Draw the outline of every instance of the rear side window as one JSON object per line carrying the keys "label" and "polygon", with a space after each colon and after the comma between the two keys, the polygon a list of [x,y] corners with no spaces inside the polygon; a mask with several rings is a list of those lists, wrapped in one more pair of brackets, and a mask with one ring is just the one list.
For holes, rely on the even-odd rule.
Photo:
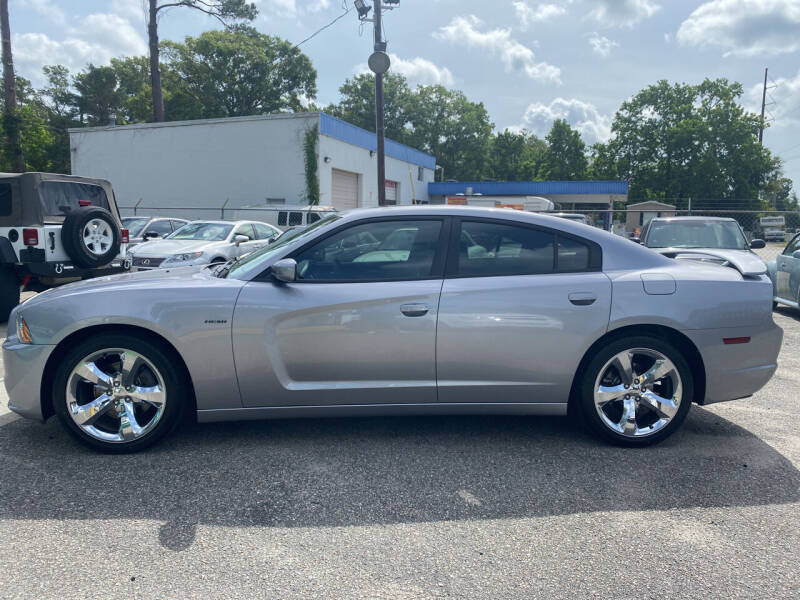
{"label": "rear side window", "polygon": [[294,211],[289,213],[289,219],[288,226],[296,226],[303,225],[302,218],[303,220],[303,213]]}
{"label": "rear side window", "polygon": [[499,276],[540,274],[553,273],[555,269],[555,233],[513,225],[483,222],[464,221],[461,228],[456,276]]}
{"label": "rear side window", "polygon": [[281,226],[286,226],[287,224],[287,212],[285,211],[280,211],[278,214],[278,225]]}
{"label": "rear side window", "polygon": [[310,212],[308,213],[307,214],[307,224],[311,224],[319,220],[320,220],[320,216],[318,213],[314,212]]}
{"label": "rear side window", "polygon": [[39,184],[39,190],[44,217],[64,217],[70,212],[83,206],[98,206],[109,210],[109,204],[104,189],[100,186],[82,183],[58,181],[44,181]]}
{"label": "rear side window", "polygon": [[577,272],[589,270],[591,253],[590,248],[586,243],[570,238],[559,236],[558,241],[557,268],[558,272]]}
{"label": "rear side window", "polygon": [[12,194],[12,186],[8,183],[0,183],[0,216],[9,216],[13,213]]}

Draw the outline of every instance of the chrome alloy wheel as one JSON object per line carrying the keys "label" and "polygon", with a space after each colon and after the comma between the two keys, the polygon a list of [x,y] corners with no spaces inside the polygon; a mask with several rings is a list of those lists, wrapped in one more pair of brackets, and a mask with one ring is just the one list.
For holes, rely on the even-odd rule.
{"label": "chrome alloy wheel", "polygon": [[601,369],[594,386],[594,400],[595,408],[603,423],[613,431],[626,437],[644,437],[659,431],[669,424],[678,412],[682,398],[683,387],[680,375],[674,363],[659,351],[645,348],[634,348],[617,353]]}
{"label": "chrome alloy wheel", "polygon": [[140,438],[153,430],[161,419],[166,405],[167,398],[164,379],[152,362],[138,353],[125,349],[105,349],[93,353],[80,360],[68,377],[66,393],[67,412],[74,422],[86,433],[96,439],[107,442],[129,442]]}
{"label": "chrome alloy wheel", "polygon": [[106,254],[113,243],[114,239],[112,228],[105,220],[96,218],[88,221],[84,227],[82,232],[84,245],[93,255],[100,256]]}

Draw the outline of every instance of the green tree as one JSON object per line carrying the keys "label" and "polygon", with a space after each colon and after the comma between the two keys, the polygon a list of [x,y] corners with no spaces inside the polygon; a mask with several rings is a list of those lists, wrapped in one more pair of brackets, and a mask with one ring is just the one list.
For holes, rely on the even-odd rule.
{"label": "green tree", "polygon": [[738,102],[743,92],[741,85],[722,79],[707,79],[698,85],[676,84],[661,81],[642,90],[630,100],[623,103],[613,120],[611,141],[593,147],[593,174],[615,175],[630,181],[629,196],[632,200],[664,199],[685,209],[691,196],[694,208],[713,208],[720,200],[737,201],[742,209],[760,207],[759,193],[765,184],[774,174],[776,166],[768,150],[758,144],[756,136],[760,117],[744,110]]}
{"label": "green tree", "polygon": [[304,100],[316,97],[316,72],[309,58],[284,39],[259,33],[251,28],[240,27],[229,31],[208,31],[195,38],[188,36],[183,44],[169,43],[165,45],[169,65],[178,77],[173,99],[183,102],[184,110],[197,113],[193,118],[228,117],[302,110]]}
{"label": "green tree", "polygon": [[502,181],[528,181],[541,179],[545,157],[547,152],[547,144],[535,135],[526,131],[515,132],[508,129],[495,135],[491,141],[489,161],[489,170],[492,178]]}
{"label": "green tree", "polygon": [[546,179],[553,180],[583,180],[587,179],[588,161],[586,155],[586,148],[579,132],[571,128],[567,121],[562,119],[558,119],[553,122],[551,130],[546,137],[547,147],[544,159],[543,174]]}
{"label": "green tree", "polygon": [[149,62],[151,81],[153,116],[156,122],[165,121],[165,110],[160,67],[160,53],[158,33],[158,20],[164,10],[179,7],[192,9],[213,17],[227,27],[231,21],[253,20],[258,13],[255,3],[248,3],[244,0],[148,0],[148,18]]}
{"label": "green tree", "polygon": [[74,76],[73,85],[77,93],[77,106],[81,123],[85,123],[91,126],[108,125],[112,114],[116,114],[120,121],[124,122],[119,113],[124,105],[125,97],[123,92],[119,89],[117,76],[112,66],[103,66],[97,67],[90,63],[84,71]]}
{"label": "green tree", "polygon": [[438,164],[443,167],[447,177],[464,180],[479,180],[488,173],[488,161],[493,125],[484,104],[472,102],[460,91],[447,89],[440,85],[420,86],[413,92],[407,113],[410,127],[407,139],[409,144],[436,156]]}
{"label": "green tree", "polygon": [[[326,113],[373,132],[376,128],[375,81],[373,74],[361,74],[349,79],[339,88],[340,102],[327,106]],[[410,109],[412,93],[404,76],[388,72],[383,78],[384,92],[385,136],[399,142],[404,142],[408,136],[409,116],[406,112]]]}

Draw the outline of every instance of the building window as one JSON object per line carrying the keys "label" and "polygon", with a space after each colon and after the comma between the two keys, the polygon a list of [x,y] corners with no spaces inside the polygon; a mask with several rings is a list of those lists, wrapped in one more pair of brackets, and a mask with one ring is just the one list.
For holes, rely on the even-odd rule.
{"label": "building window", "polygon": [[418,181],[424,181],[424,168],[420,166],[419,168],[418,166]]}
{"label": "building window", "polygon": [[266,201],[267,205],[284,205],[285,203],[285,198],[267,198]]}

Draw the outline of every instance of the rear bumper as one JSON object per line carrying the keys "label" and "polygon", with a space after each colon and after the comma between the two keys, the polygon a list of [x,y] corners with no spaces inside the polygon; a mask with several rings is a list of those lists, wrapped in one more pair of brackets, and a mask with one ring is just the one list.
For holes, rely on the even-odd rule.
{"label": "rear bumper", "polygon": [[67,279],[76,278],[84,279],[109,275],[126,272],[130,269],[130,259],[117,258],[109,264],[103,267],[88,269],[79,267],[70,262],[52,262],[26,263],[21,269],[20,274],[29,274],[38,277],[54,278],[56,279],[63,278]]}
{"label": "rear bumper", "polygon": [[8,408],[24,417],[44,421],[41,405],[41,383],[45,365],[55,345],[39,345],[21,344],[15,337],[9,337],[3,344],[3,359],[5,370],[5,377],[4,382],[9,399]]}
{"label": "rear bumper", "polygon": [[[770,320],[769,325],[757,327],[743,327],[707,330],[683,331],[697,346],[703,358],[706,374],[706,392],[703,404],[709,404],[747,397],[757,392],[771,379],[777,368],[777,361],[783,338],[783,330]],[[723,343],[723,338],[740,338],[749,337],[750,343],[732,344],[727,345]]]}

